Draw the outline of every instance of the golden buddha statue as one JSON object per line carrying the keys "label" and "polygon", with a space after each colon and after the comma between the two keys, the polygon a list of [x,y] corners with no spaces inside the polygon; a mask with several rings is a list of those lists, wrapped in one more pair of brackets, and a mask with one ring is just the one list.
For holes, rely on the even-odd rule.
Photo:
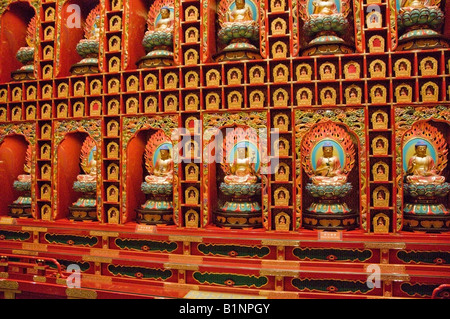
{"label": "golden buddha statue", "polygon": [[346,183],[347,179],[346,175],[342,174],[341,169],[341,165],[338,157],[333,155],[334,149],[333,145],[331,143],[325,142],[322,148],[323,150],[323,156],[318,159],[312,180],[313,184],[318,185],[341,185]]}
{"label": "golden buddha statue", "polygon": [[163,145],[160,150],[160,157],[156,162],[154,166],[152,174],[146,176],[145,181],[150,184],[171,184],[173,181],[173,159],[171,158],[169,146]]}
{"label": "golden buddha statue", "polygon": [[157,22],[155,26],[155,31],[160,31],[171,32],[173,29],[174,20],[171,16],[169,7],[165,6],[162,6],[160,10],[161,17]]}
{"label": "golden buddha statue", "polygon": [[220,53],[214,58],[218,61],[227,60],[256,59],[261,58],[259,46],[260,26],[258,22],[259,16],[258,7],[254,0],[220,0],[218,3],[218,19],[219,29],[217,35],[219,48],[217,49]]}
{"label": "golden buddha statue", "polygon": [[95,158],[96,156],[96,146],[95,142],[91,137],[87,137],[83,143],[80,156],[81,162],[81,167],[84,173],[77,176],[77,180],[84,183],[87,182],[95,182],[97,174],[97,162]]}
{"label": "golden buddha statue", "polygon": [[427,144],[421,141],[415,144],[415,153],[410,159],[408,163],[408,168],[406,174],[406,181],[411,184],[420,184],[424,185],[429,184],[441,184],[445,182],[445,177],[437,174],[435,168],[435,164],[433,158],[427,154]]}
{"label": "golden buddha statue", "polygon": [[257,176],[248,153],[248,147],[243,145],[238,148],[236,157],[230,169],[231,174],[226,176],[225,176],[224,180],[226,184],[255,184],[257,180]]}
{"label": "golden buddha statue", "polygon": [[85,174],[81,174],[77,176],[77,180],[80,182],[92,182],[96,180],[97,172],[97,162],[95,159],[91,159],[88,164],[88,165],[83,168]]}
{"label": "golden buddha statue", "polygon": [[147,29],[144,35],[142,42],[146,52],[146,56],[142,57],[138,62],[139,68],[144,68],[152,66],[169,65],[173,65],[173,48],[174,26],[173,3],[165,0],[166,4],[160,7],[157,6],[163,4],[160,2],[155,2],[150,9],[147,20]]}
{"label": "golden buddha statue", "polygon": [[335,2],[335,0],[316,0],[312,2],[313,6],[313,15],[329,15],[336,14],[338,13],[337,8]]}
{"label": "golden buddha statue", "polygon": [[430,7],[425,4],[426,1],[422,0],[403,0],[401,3],[401,7],[404,8],[416,8],[418,9],[426,7]]}
{"label": "golden buddha statue", "polygon": [[245,0],[235,0],[235,7],[232,11],[227,13],[228,22],[231,23],[250,21],[253,21],[252,14],[250,7],[246,5]]}
{"label": "golden buddha statue", "polygon": [[18,178],[17,178],[19,182],[31,182],[31,146],[29,146],[27,150],[25,163],[24,166],[24,170],[25,174],[18,175]]}

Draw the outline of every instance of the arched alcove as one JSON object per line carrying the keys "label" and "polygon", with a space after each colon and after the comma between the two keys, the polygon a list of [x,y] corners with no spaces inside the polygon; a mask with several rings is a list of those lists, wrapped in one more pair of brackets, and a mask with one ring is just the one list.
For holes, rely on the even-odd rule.
{"label": "arched alcove", "polygon": [[[208,189],[208,198],[214,198],[218,200],[210,201],[208,209],[210,223],[223,227],[240,228],[263,228],[262,196],[264,184],[261,174],[262,158],[266,149],[262,149],[257,131],[253,128],[245,125],[221,127],[213,137],[210,143],[206,147],[206,159],[208,167],[207,171]],[[233,166],[240,161],[237,167],[241,170],[244,157],[239,157],[244,155],[247,162],[246,170],[251,166],[251,171],[247,171],[246,175],[233,171]],[[241,148],[245,149],[244,154],[240,154]],[[245,175],[245,180],[241,179]]]}
{"label": "arched alcove", "polygon": [[8,216],[8,206],[22,194],[13,188],[14,182],[20,174],[24,174],[24,167],[27,149],[29,144],[22,135],[10,135],[5,137],[0,145],[0,188],[2,189],[2,193],[0,203],[0,216]]}
{"label": "arched alcove", "polygon": [[[302,191],[301,200],[303,228],[332,230],[337,229],[358,229],[361,225],[361,212],[363,204],[361,200],[362,188],[366,186],[361,179],[361,146],[357,135],[346,125],[330,121],[319,123],[311,127],[308,133],[301,139],[302,151],[301,155],[302,161],[302,173],[301,179]],[[346,180],[342,182],[334,182],[330,184],[314,184],[313,179],[319,177],[333,177],[338,175],[346,176]],[[326,156],[323,150],[327,146],[331,146],[333,150],[332,156],[335,160],[327,159],[323,160]],[[320,161],[328,167],[329,173],[325,174],[316,172]],[[331,162],[338,161],[340,173],[337,173],[337,165],[333,164],[329,166]],[[314,222],[308,224],[305,220],[313,218]],[[353,222],[342,221],[344,216]],[[329,209],[327,213],[319,210]],[[315,208],[319,211],[308,211]],[[330,220],[332,215],[336,220]],[[346,190],[349,183],[351,188]]]}
{"label": "arched alcove", "polygon": [[83,174],[80,164],[81,149],[84,141],[88,135],[87,133],[79,132],[70,132],[72,133],[67,133],[64,139],[59,145],[57,151],[57,192],[58,210],[55,219],[67,218],[69,213],[69,208],[80,196],[82,194],[73,190],[73,185],[79,174]]}
{"label": "arched alcove", "polygon": [[1,16],[0,21],[0,82],[6,82],[10,81],[12,72],[23,66],[16,58],[17,51],[22,47],[28,46],[26,42],[27,26],[35,14],[35,9],[26,1],[19,1],[10,4]]}
{"label": "arched alcove", "polygon": [[448,165],[450,136],[450,123],[439,120],[416,121],[401,137],[400,148],[401,159],[398,163],[397,172],[401,174],[403,204],[402,217],[402,231],[448,232],[450,223],[448,212],[450,206],[448,191],[448,186],[450,170]]}
{"label": "arched alcove", "polygon": [[140,58],[146,55],[145,49],[142,43],[144,35],[147,30],[147,22],[149,9],[153,1],[149,0],[131,0],[129,3],[129,7],[128,11],[129,15],[129,19],[128,22],[129,26],[128,43],[125,44],[128,48],[128,62],[125,68],[127,70],[132,70],[137,68],[136,63]]}
{"label": "arched alcove", "polygon": [[148,140],[154,131],[152,130],[140,130],[129,142],[126,152],[127,159],[126,192],[126,201],[127,213],[125,222],[131,222],[135,221],[136,215],[135,209],[145,202],[146,198],[145,194],[141,191],[141,185],[147,172],[145,168],[144,157],[145,147]]}
{"label": "arched alcove", "polygon": [[[71,67],[83,58],[77,53],[76,47],[80,40],[84,38],[84,24],[89,13],[99,4],[99,0],[88,0],[84,1],[80,0],[71,0],[66,2],[65,2],[60,13],[61,15],[60,23],[59,27],[61,28],[60,34],[59,55],[60,56],[58,77],[62,77],[71,75],[70,71]],[[74,17],[75,12],[69,5],[77,5],[80,9],[81,18],[79,21],[81,27],[71,27],[73,24],[65,22],[75,22]]]}

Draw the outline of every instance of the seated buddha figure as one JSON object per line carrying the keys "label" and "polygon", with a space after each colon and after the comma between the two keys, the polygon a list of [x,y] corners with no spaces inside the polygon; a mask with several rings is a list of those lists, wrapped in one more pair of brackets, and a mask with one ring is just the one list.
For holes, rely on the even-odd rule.
{"label": "seated buddha figure", "polygon": [[[445,22],[445,14],[441,9],[439,3],[442,1],[436,0],[398,0],[398,18],[397,25],[400,32],[402,41],[415,41],[416,37],[420,41],[419,46],[423,41],[433,43],[437,40],[433,38],[440,38],[440,31]],[[448,47],[447,40],[443,40],[446,45]],[[434,40],[429,40],[431,35]],[[416,36],[421,32],[422,36]]]}
{"label": "seated buddha figure", "polygon": [[160,156],[156,162],[151,173],[145,177],[145,181],[149,184],[172,184],[173,180],[173,171],[174,169],[169,147],[167,145],[163,145],[160,149]]}
{"label": "seated buddha figure", "polygon": [[18,175],[17,179],[19,182],[26,183],[30,183],[31,181],[31,146],[29,146],[27,150],[26,159],[24,166],[24,170],[25,174],[22,174]]}
{"label": "seated buddha figure", "polygon": [[157,9],[156,8],[149,10],[149,15],[147,21],[147,30],[144,35],[142,42],[143,47],[145,48],[146,54],[139,63],[140,67],[145,67],[168,64],[173,64],[173,48],[174,26],[173,10],[169,2]]}
{"label": "seated buddha figure", "polygon": [[325,142],[322,147],[323,152],[323,156],[317,160],[316,168],[312,177],[313,184],[318,185],[341,185],[346,183],[347,179],[346,175],[342,174],[341,168],[341,164],[338,157],[333,155],[334,149],[333,145],[331,143]]}
{"label": "seated buddha figure", "polygon": [[95,182],[97,175],[97,163],[96,159],[97,149],[96,143],[91,137],[87,137],[84,141],[81,149],[80,160],[80,165],[84,174],[79,174],[77,177],[77,181],[83,183]]}
{"label": "seated buddha figure", "polygon": [[418,9],[426,7],[432,7],[426,4],[429,1],[419,0],[403,0],[401,3],[402,10],[403,9]]}
{"label": "seated buddha figure", "polygon": [[316,0],[312,3],[314,10],[313,8],[313,13],[311,17],[317,16],[326,15],[338,14],[337,8],[335,2],[335,0]]}
{"label": "seated buddha figure", "polygon": [[171,17],[170,10],[168,6],[162,6],[160,10],[161,17],[157,22],[155,25],[155,31],[159,31],[172,32],[173,30],[174,19]]}
{"label": "seated buddha figure", "polygon": [[427,154],[427,144],[421,141],[418,141],[415,146],[415,152],[408,162],[408,168],[406,174],[406,181],[411,184],[427,185],[428,184],[441,184],[445,182],[445,177],[437,174],[435,168],[435,164],[433,158]]}
{"label": "seated buddha figure", "polygon": [[246,0],[234,0],[235,6],[230,5],[231,0],[222,0],[222,3],[219,18],[220,29],[218,33],[218,38],[221,43],[232,45],[238,43],[244,43],[249,45],[253,42],[256,42],[259,38],[259,24],[254,19],[251,7],[246,2]]}
{"label": "seated buddha figure", "polygon": [[227,184],[255,184],[257,180],[256,173],[252,164],[251,158],[250,158],[247,146],[241,145],[237,150],[237,154],[235,159],[233,163],[230,168],[230,174],[224,177],[224,182]]}
{"label": "seated buddha figure", "polygon": [[[307,5],[305,8],[305,12],[302,13],[304,21],[303,29],[307,37],[311,39],[310,44],[313,45],[319,43],[319,45],[330,45],[334,48],[335,45],[345,45],[345,37],[348,32],[350,25],[347,19],[350,1],[324,0],[310,0],[311,6]],[[342,49],[344,53],[351,48],[347,46],[347,49]],[[341,6],[337,6],[339,2]],[[339,47],[337,53],[340,49]]]}
{"label": "seated buddha figure", "polygon": [[238,23],[250,23],[255,22],[252,17],[252,14],[250,8],[246,5],[245,0],[235,0],[235,7],[232,11],[227,13],[228,19],[227,23],[226,21],[224,25],[228,25]]}
{"label": "seated buddha figure", "polygon": [[80,182],[92,182],[96,181],[97,171],[97,162],[93,157],[83,169],[85,173],[86,174],[81,174],[77,176],[77,180]]}

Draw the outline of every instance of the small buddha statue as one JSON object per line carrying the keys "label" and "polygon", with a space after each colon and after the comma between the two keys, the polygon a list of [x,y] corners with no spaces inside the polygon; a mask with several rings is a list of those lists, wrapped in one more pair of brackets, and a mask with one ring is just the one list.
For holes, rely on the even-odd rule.
{"label": "small buddha statue", "polygon": [[30,163],[28,162],[24,164],[24,172],[27,174],[23,174],[19,175],[18,176],[17,180],[20,182],[31,182],[31,170]]}
{"label": "small buddha statue", "polygon": [[92,182],[96,180],[97,172],[97,162],[95,159],[91,159],[86,167],[84,168],[85,174],[81,174],[77,176],[77,180],[80,182]]}
{"label": "small buddha statue", "polygon": [[418,9],[426,7],[432,7],[427,5],[426,6],[426,1],[422,0],[403,0],[401,4],[402,9],[406,8],[411,9],[415,8]]}
{"label": "small buddha statue", "polygon": [[442,27],[445,26],[445,20],[446,16],[444,12],[440,7],[441,0],[402,0],[398,1],[399,5],[397,19],[397,25],[399,37],[399,42],[397,50],[426,49],[445,47],[449,47],[448,40],[441,33]]}
{"label": "small buddha statue", "polygon": [[79,174],[77,177],[77,181],[82,183],[95,182],[97,175],[97,167],[96,154],[97,148],[95,142],[91,137],[87,137],[83,143],[81,151],[80,159],[81,163],[80,163],[82,170],[84,174]]}
{"label": "small buddha statue", "polygon": [[323,50],[327,47],[334,52],[348,53],[353,51],[352,45],[347,44],[346,34],[349,32],[350,24],[347,18],[350,7],[350,1],[325,0],[312,0],[311,6],[307,5],[302,13],[302,17],[304,21],[303,29],[308,42],[311,47],[305,50],[303,55],[308,55],[325,54]]}
{"label": "small buddha statue", "polygon": [[246,5],[245,0],[235,0],[235,9],[230,12],[227,13],[228,21],[228,23],[234,23],[239,22],[239,23],[248,21],[249,22],[253,22],[252,14],[250,8]]}
{"label": "small buddha statue", "polygon": [[147,21],[147,29],[142,40],[142,44],[144,47],[147,54],[138,61],[138,64],[140,68],[163,65],[171,65],[173,62],[173,48],[174,26],[174,21],[172,5],[168,2],[158,9],[156,8],[151,9]]}
{"label": "small buddha statue", "polygon": [[257,180],[257,176],[248,153],[248,149],[247,146],[241,145],[237,150],[236,158],[231,166],[230,174],[224,177],[224,182],[227,184],[255,184]]}
{"label": "small buddha statue", "polygon": [[[253,12],[251,6],[244,0],[234,0],[235,6],[232,6],[233,0],[221,0],[219,5],[218,20],[220,26],[218,34],[218,44],[222,47],[218,50],[222,52],[218,57],[219,60],[224,59],[241,59],[244,55],[251,59],[259,58],[259,50],[258,45],[260,24],[257,21],[257,12]],[[232,52],[232,57],[223,56],[227,51]],[[237,47],[242,54],[235,54]],[[250,2],[253,0],[246,0]]]}
{"label": "small buddha statue", "polygon": [[161,17],[158,21],[155,26],[155,31],[161,31],[172,32],[173,30],[174,19],[171,17],[170,10],[168,6],[163,6],[160,10]]}
{"label": "small buddha statue", "polygon": [[163,145],[160,150],[160,156],[154,165],[153,170],[151,174],[145,177],[145,181],[149,184],[172,184],[173,180],[173,171],[174,169],[169,147],[167,145]]}
{"label": "small buddha statue", "polygon": [[312,4],[314,9],[313,10],[313,15],[329,15],[336,14],[338,13],[337,8],[335,2],[335,0],[314,0]]}
{"label": "small buddha statue", "polygon": [[316,165],[315,174],[312,178],[313,184],[318,185],[341,185],[346,183],[347,179],[346,175],[342,174],[341,168],[341,164],[338,157],[333,155],[334,149],[333,145],[331,143],[325,142],[322,148],[323,152],[323,156],[319,158]]}
{"label": "small buddha statue", "polygon": [[71,67],[71,74],[98,73],[98,63],[99,45],[101,28],[101,7],[102,6],[98,5],[90,11],[86,19],[84,27],[84,38],[80,40],[76,46],[76,51],[83,59],[79,62],[75,64]]}
{"label": "small buddha statue", "polygon": [[445,177],[437,174],[435,168],[435,164],[433,158],[427,154],[427,144],[420,140],[415,146],[415,153],[410,159],[408,163],[408,168],[406,174],[406,181],[411,184],[419,184],[423,185],[432,184],[441,184],[445,182]]}

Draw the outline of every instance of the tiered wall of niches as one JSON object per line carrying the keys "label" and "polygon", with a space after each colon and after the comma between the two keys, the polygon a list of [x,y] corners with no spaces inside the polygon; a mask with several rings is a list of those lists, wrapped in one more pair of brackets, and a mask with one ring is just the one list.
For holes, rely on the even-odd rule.
{"label": "tiered wall of niches", "polygon": [[[267,46],[268,58],[260,60],[200,63],[202,46],[201,1],[182,1],[180,8],[179,48],[182,64],[152,69],[136,69],[124,59],[125,49],[131,51],[129,39],[124,39],[133,32],[126,29],[126,13],[130,6],[119,1],[106,2],[104,25],[104,73],[62,77],[54,77],[56,39],[50,35],[57,30],[58,6],[50,0],[42,4],[40,12],[39,79],[34,81],[0,83],[0,124],[30,122],[35,123],[37,135],[36,164],[37,180],[36,187],[37,219],[54,209],[52,200],[55,166],[50,154],[54,154],[54,122],[90,118],[101,119],[102,156],[102,197],[100,203],[104,216],[117,216],[123,213],[123,154],[122,136],[124,118],[132,116],[151,116],[171,113],[179,115],[179,124],[193,140],[193,151],[179,156],[193,159],[198,171],[196,180],[187,176],[188,164],[183,162],[179,168],[180,194],[178,198],[181,216],[192,209],[200,214],[213,198],[204,198],[203,166],[199,163],[202,131],[192,125],[194,119],[201,120],[206,113],[243,112],[261,111],[266,113],[268,128],[278,128],[287,149],[279,158],[289,169],[288,179],[282,179],[273,174],[268,182],[268,229],[275,229],[273,218],[281,210],[291,216],[290,230],[295,230],[295,200],[296,196],[294,110],[304,108],[345,109],[349,107],[365,110],[366,117],[368,202],[368,232],[374,231],[369,222],[380,212],[386,213],[392,221],[397,219],[395,208],[396,191],[394,114],[396,105],[434,105],[448,102],[450,52],[445,49],[410,52],[396,52],[391,50],[390,11],[386,3],[380,3],[383,20],[381,27],[368,27],[364,21],[362,37],[366,40],[365,52],[352,54],[309,57],[291,56],[293,36],[290,27],[293,23],[291,8],[280,12],[267,5]],[[429,82],[435,83],[440,91],[435,100],[427,100],[420,88]],[[437,75],[424,75],[421,61],[431,57],[437,61]],[[400,58],[410,62],[410,75],[398,76],[394,71]],[[412,88],[411,101],[401,101],[395,88],[405,84]],[[286,57],[274,58],[272,48],[281,42],[287,47]],[[380,112],[384,114],[387,127],[374,126],[372,119]],[[384,202],[375,200],[381,186],[389,196]],[[376,177],[373,168],[382,165],[385,170],[385,178]],[[285,202],[278,202],[276,196],[281,189],[289,195]],[[326,64],[336,71],[331,78],[323,74]],[[376,143],[380,139],[384,142],[383,152],[376,151]],[[335,92],[331,100],[324,97],[328,88]],[[376,97],[375,90],[380,85],[383,89],[381,98]],[[120,218],[105,218],[103,222],[118,223]],[[311,78],[302,76],[302,67],[306,67]],[[381,36],[385,41],[381,43],[374,42],[374,36]],[[278,147],[278,141],[270,141],[270,149]],[[189,199],[189,190],[195,191],[196,199]],[[356,88],[357,98],[350,96],[351,88]],[[396,232],[395,221],[391,222],[390,232]],[[300,95],[306,88],[307,94],[306,102]],[[194,52],[194,61],[188,59],[188,52]],[[231,99],[235,93],[239,96],[237,104]],[[381,64],[381,73],[376,73],[376,64]],[[185,220],[181,217],[179,226],[185,226]],[[286,120],[283,125],[276,122],[281,118]],[[365,21],[365,9],[360,18]],[[217,81],[210,80],[213,72]]]}

